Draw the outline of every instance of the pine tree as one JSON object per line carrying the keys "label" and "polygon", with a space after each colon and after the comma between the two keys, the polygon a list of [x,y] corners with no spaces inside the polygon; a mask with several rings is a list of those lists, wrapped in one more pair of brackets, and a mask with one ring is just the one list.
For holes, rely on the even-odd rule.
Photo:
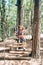
{"label": "pine tree", "polygon": [[4,41],[5,37],[5,32],[4,28],[5,24],[5,0],[2,0],[1,3],[2,7],[1,5],[1,29],[2,37],[2,41]]}
{"label": "pine tree", "polygon": [[17,3],[18,1],[17,6],[17,25],[21,25],[23,21],[23,0],[18,0]]}
{"label": "pine tree", "polygon": [[[40,4],[41,0],[35,0],[34,3],[34,17],[33,30],[33,36],[32,47],[32,51],[33,57],[36,57],[37,54],[37,57],[39,57],[40,53],[38,49],[39,49],[40,45]],[[37,50],[38,50],[38,51],[37,52]]]}

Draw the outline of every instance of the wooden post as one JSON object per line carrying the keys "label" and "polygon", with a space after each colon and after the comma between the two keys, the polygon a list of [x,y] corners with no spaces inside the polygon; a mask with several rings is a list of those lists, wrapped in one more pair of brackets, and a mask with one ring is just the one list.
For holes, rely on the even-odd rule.
{"label": "wooden post", "polygon": [[[40,1],[42,0],[34,0],[34,16],[33,29],[33,34],[32,47],[32,53],[33,57],[38,57],[39,59],[40,53],[40,49],[39,51],[40,45]],[[38,50],[38,51],[37,52],[37,50]]]}

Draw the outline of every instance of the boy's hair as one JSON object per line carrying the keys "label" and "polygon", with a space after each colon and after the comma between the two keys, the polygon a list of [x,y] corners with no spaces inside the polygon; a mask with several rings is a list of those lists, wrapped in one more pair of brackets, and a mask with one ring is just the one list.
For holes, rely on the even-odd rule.
{"label": "boy's hair", "polygon": [[20,26],[19,24],[18,28],[22,27]]}
{"label": "boy's hair", "polygon": [[24,29],[24,27],[19,25],[18,28],[20,28]]}

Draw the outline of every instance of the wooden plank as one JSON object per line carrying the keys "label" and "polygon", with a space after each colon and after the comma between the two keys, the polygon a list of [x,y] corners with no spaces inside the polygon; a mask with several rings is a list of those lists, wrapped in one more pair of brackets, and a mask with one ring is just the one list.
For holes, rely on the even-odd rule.
{"label": "wooden plank", "polygon": [[15,44],[10,45],[12,44],[4,45],[7,47],[11,47],[13,48],[24,47],[22,48],[26,47],[26,43],[13,43]]}
{"label": "wooden plank", "polygon": [[32,51],[10,51],[10,53],[15,54],[27,54]]}
{"label": "wooden plank", "polygon": [[29,57],[0,57],[0,60],[5,60],[3,59],[8,60],[31,60],[33,58]]}
{"label": "wooden plank", "polygon": [[0,52],[5,50],[6,51],[11,49],[8,47],[0,47]]}
{"label": "wooden plank", "polygon": [[40,51],[43,51],[43,48],[40,47]]}

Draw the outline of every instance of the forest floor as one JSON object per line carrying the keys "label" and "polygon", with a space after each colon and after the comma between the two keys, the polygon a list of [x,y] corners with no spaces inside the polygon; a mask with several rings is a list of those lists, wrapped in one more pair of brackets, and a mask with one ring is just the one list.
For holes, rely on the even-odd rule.
{"label": "forest floor", "polygon": [[43,65],[43,62],[39,60],[33,59],[29,60],[0,60],[0,65]]}
{"label": "forest floor", "polygon": [[[39,59],[35,59],[37,58],[33,59],[32,56],[30,60],[28,59],[27,58],[26,60],[27,57],[24,57],[21,61],[19,58],[19,60],[15,59],[17,60],[5,60],[5,57],[2,61],[2,59],[0,59],[0,65],[43,65],[43,58],[40,57]],[[0,42],[0,53],[2,56],[6,56],[4,55],[9,56],[7,55],[9,54],[4,51],[2,51],[3,53],[2,52],[1,54],[1,50],[5,49],[6,44],[7,45],[11,45],[11,46],[15,43],[17,43],[15,40],[11,39],[7,40],[3,41],[5,42]],[[32,47],[30,45],[32,44],[30,44],[26,46],[30,47],[28,46]],[[8,47],[7,50],[9,49]],[[24,61],[24,58],[25,58],[25,59]],[[29,41],[29,43],[30,43],[30,42]],[[11,56],[10,55],[10,57],[11,57]],[[13,56],[13,58],[14,58],[14,57]]]}

